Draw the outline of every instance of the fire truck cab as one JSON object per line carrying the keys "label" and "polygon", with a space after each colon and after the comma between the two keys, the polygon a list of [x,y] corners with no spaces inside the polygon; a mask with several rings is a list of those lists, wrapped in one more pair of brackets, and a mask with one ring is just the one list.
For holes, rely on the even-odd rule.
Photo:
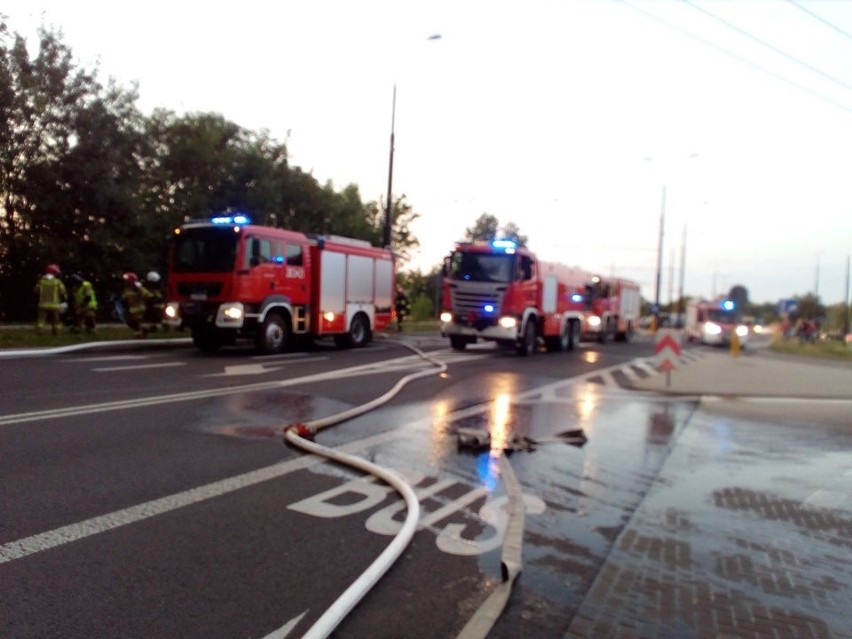
{"label": "fire truck cab", "polygon": [[741,346],[745,346],[748,339],[749,331],[748,327],[739,320],[739,316],[734,300],[723,299],[711,302],[703,301],[692,301],[688,304],[686,312],[685,329],[688,340],[710,345],[723,345],[730,344],[735,333]]}
{"label": "fire truck cab", "polygon": [[358,347],[367,344],[376,330],[382,330],[391,322],[394,291],[394,267],[391,251],[372,247],[368,242],[334,236],[311,236],[300,232],[254,225],[243,215],[223,215],[211,219],[190,222],[176,229],[171,246],[166,313],[167,322],[188,328],[197,347],[204,351],[213,351],[240,338],[253,339],[258,350],[264,353],[281,352],[294,335],[315,338],[332,336],[339,347]]}
{"label": "fire truck cab", "polygon": [[453,350],[464,350],[467,345],[483,339],[515,348],[519,355],[532,355],[540,339],[550,351],[574,349],[578,343],[582,316],[582,294],[586,273],[556,264],[540,262],[533,253],[509,240],[496,240],[492,242],[458,243],[452,253],[445,259],[441,318],[443,335],[449,337]]}

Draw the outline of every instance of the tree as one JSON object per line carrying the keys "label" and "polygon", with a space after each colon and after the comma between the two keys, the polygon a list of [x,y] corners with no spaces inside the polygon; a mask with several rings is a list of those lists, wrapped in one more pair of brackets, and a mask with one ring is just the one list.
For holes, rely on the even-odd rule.
{"label": "tree", "polygon": [[[411,231],[411,224],[420,216],[407,201],[404,194],[394,200],[392,212],[391,248],[395,255],[398,269],[411,260],[411,251],[420,245],[419,241]],[[382,202],[370,202],[367,206],[373,232],[371,242],[376,245],[381,245],[383,235],[385,208]]]}
{"label": "tree", "polygon": [[520,246],[526,246],[528,238],[520,233],[519,226],[510,221],[501,228],[497,217],[487,213],[483,213],[474,223],[472,227],[467,228],[465,232],[465,239],[472,242],[490,242],[498,238],[511,240]]}
{"label": "tree", "polygon": [[105,258],[121,250],[124,237],[133,235],[132,218],[139,166],[138,161],[141,140],[135,93],[110,85],[105,89],[93,74],[76,67],[70,51],[56,34],[41,29],[38,51],[31,60],[24,40],[20,35],[10,36],[4,27],[0,33],[0,214],[0,313],[19,320],[33,313],[29,304],[13,303],[31,299],[32,284],[47,262],[59,262],[64,270],[93,270],[96,265],[103,267]]}
{"label": "tree", "polygon": [[798,307],[796,314],[798,318],[813,320],[820,320],[826,316],[826,309],[817,296],[812,293],[809,293],[802,296],[794,296]]}
{"label": "tree", "polygon": [[499,225],[499,220],[494,216],[483,212],[471,227],[467,228],[465,232],[465,239],[472,242],[482,241],[487,242],[493,241],[497,236]]}

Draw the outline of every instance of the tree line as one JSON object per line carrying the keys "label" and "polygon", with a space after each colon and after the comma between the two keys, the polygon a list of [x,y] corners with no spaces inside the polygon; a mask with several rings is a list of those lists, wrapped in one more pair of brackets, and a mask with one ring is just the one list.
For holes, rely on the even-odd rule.
{"label": "tree line", "polygon": [[[356,184],[337,190],[330,181],[321,185],[312,175],[289,163],[287,148],[265,130],[250,131],[216,113],[179,114],[163,108],[145,116],[137,106],[137,87],[123,87],[112,79],[103,84],[96,71],[80,67],[60,34],[42,27],[31,55],[25,38],[9,29],[0,15],[0,320],[19,321],[34,317],[33,286],[48,264],[58,263],[64,274],[79,273],[90,279],[101,293],[120,290],[121,273],[166,270],[168,240],[174,228],[189,219],[236,211],[246,214],[256,223],[321,234],[330,233],[383,243],[384,202],[364,201]],[[409,227],[418,216],[403,195],[392,202],[392,248],[403,265],[419,243]]]}

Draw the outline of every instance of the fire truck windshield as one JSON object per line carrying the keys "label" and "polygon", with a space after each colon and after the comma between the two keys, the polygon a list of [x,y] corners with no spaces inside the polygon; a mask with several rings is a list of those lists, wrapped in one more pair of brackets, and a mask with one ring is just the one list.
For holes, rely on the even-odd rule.
{"label": "fire truck windshield", "polygon": [[231,227],[184,228],[181,233],[175,237],[172,268],[174,272],[188,273],[195,272],[229,272],[233,270],[237,251],[238,234],[234,233]]}
{"label": "fire truck windshield", "polygon": [[713,322],[721,324],[732,324],[736,322],[736,313],[732,310],[727,310],[720,308],[715,308],[707,310],[707,320]]}
{"label": "fire truck windshield", "polygon": [[464,280],[490,282],[511,282],[514,278],[515,255],[503,253],[483,253],[456,251],[451,255],[448,277],[452,280]]}

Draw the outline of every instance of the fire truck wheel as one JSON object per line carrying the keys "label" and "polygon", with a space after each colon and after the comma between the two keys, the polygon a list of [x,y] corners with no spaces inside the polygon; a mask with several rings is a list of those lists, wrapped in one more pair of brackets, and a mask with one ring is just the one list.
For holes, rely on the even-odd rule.
{"label": "fire truck wheel", "polygon": [[581,331],[581,326],[579,321],[571,321],[569,329],[570,337],[569,336],[568,350],[576,350],[579,346]]}
{"label": "fire truck wheel", "polygon": [[278,313],[268,313],[260,328],[256,338],[256,347],[262,354],[272,354],[282,352],[288,340],[288,334],[287,325],[284,319]]}
{"label": "fire truck wheel", "polygon": [[366,318],[363,314],[357,314],[353,319],[348,332],[342,335],[335,336],[335,342],[338,348],[356,348],[364,346],[371,340],[371,334],[369,324]]}
{"label": "fire truck wheel", "polygon": [[518,343],[516,348],[517,354],[525,357],[530,356],[534,353],[536,345],[536,328],[533,320],[528,320],[524,328],[523,336]]}
{"label": "fire truck wheel", "polygon": [[452,350],[459,351],[464,351],[469,341],[465,336],[451,335],[450,338],[450,345]]}

